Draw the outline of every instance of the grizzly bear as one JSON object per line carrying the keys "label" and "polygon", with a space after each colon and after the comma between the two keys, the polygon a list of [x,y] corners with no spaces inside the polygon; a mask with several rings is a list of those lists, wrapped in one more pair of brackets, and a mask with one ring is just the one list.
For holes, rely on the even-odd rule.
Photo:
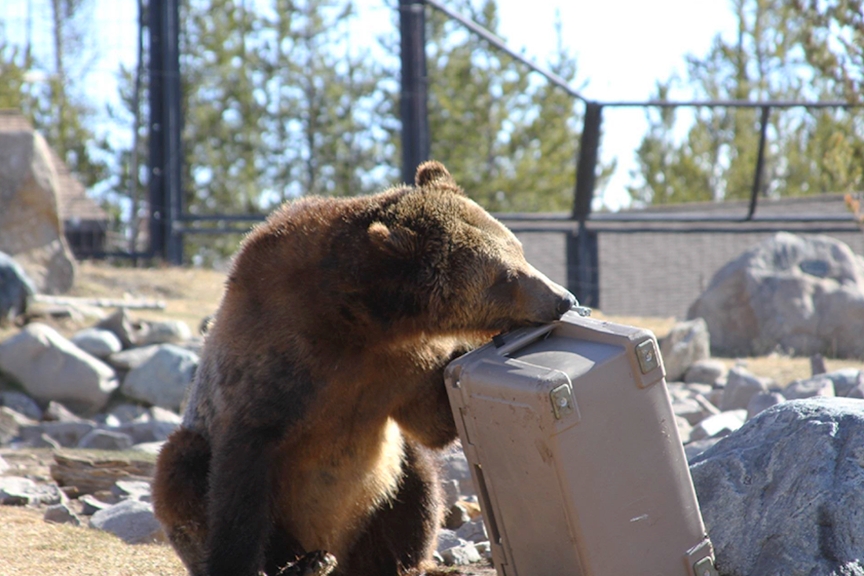
{"label": "grizzly bear", "polygon": [[249,234],[235,258],[222,301],[208,335],[180,428],[170,437],[159,455],[153,489],[155,511],[179,556],[193,575],[332,574],[371,576],[414,574],[428,566],[442,516],[434,452],[455,440],[457,433],[442,376],[449,361],[511,328],[555,321],[575,304],[574,296],[527,264],[518,238],[465,195],[441,163],[427,161],[417,169],[415,186],[400,186],[370,197],[336,198],[309,197],[285,204]]}

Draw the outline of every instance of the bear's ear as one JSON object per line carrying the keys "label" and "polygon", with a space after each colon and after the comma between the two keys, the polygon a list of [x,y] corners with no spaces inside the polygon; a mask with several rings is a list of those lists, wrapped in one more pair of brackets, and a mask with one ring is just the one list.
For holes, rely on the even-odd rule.
{"label": "bear's ear", "polygon": [[428,184],[433,183],[443,184],[448,186],[457,187],[456,182],[441,162],[434,161],[427,161],[419,165],[416,172],[415,181],[416,187],[422,187]]}
{"label": "bear's ear", "polygon": [[368,229],[368,235],[373,244],[384,251],[394,256],[407,257],[414,255],[417,249],[417,237],[416,233],[407,228],[399,226],[393,226],[389,227],[381,222],[373,222]]}

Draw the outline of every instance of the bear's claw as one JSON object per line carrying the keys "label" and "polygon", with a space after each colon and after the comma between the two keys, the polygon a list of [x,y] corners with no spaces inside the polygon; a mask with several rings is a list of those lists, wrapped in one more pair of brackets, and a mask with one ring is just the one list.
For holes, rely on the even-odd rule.
{"label": "bear's claw", "polygon": [[277,576],[327,576],[333,572],[337,565],[337,560],[333,555],[325,551],[318,551],[310,552],[306,554],[293,563],[285,566],[278,572]]}

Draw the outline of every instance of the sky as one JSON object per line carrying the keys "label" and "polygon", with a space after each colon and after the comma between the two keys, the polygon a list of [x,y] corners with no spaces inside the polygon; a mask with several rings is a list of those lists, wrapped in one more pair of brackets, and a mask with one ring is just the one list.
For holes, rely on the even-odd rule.
{"label": "sky", "polygon": [[[666,80],[674,73],[683,74],[686,54],[705,55],[716,34],[731,35],[735,26],[730,0],[671,0],[603,2],[580,0],[498,0],[501,34],[510,47],[543,65],[555,49],[554,26],[556,11],[560,11],[564,43],[576,56],[579,82],[587,82],[582,94],[593,100],[644,100],[650,97],[658,81]],[[88,90],[95,104],[116,98],[116,72],[121,61],[130,66],[134,63],[136,35],[136,0],[94,0],[92,19],[100,32],[92,53],[87,76]],[[604,203],[613,210],[627,205],[625,188],[630,179],[634,154],[647,127],[643,109],[605,109],[600,158],[605,161],[617,158],[618,168],[603,197]],[[49,0],[0,0],[0,21],[6,22],[3,33],[7,39],[23,41],[26,34],[27,11],[30,6],[34,28],[46,20],[50,21]],[[356,0],[359,17],[358,25],[369,38],[391,29],[392,16],[381,0]]]}

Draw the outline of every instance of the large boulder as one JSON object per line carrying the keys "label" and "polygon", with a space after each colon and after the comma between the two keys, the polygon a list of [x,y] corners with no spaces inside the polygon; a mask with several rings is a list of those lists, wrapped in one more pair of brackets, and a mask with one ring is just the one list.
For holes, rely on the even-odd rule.
{"label": "large boulder", "polygon": [[711,336],[712,352],[717,355],[765,355],[779,347],[797,355],[823,354],[835,357],[864,357],[864,338],[860,329],[864,324],[864,259],[853,253],[847,245],[830,237],[818,235],[797,235],[781,232],[744,253],[723,267],[715,274],[706,290],[689,308],[688,318],[704,318]]}
{"label": "large boulder", "polygon": [[49,148],[44,139],[22,121],[20,126],[3,126],[0,130],[0,217],[0,250],[14,257],[33,281],[41,293],[63,293],[72,287],[75,270],[74,258],[65,240],[58,210],[58,178]]}
{"label": "large boulder", "polygon": [[195,353],[171,344],[160,344],[155,354],[127,374],[123,382],[122,389],[123,394],[135,400],[176,411],[179,411],[187,389],[191,383],[198,365],[199,359]]}
{"label": "large boulder", "polygon": [[691,472],[706,526],[717,553],[717,568],[722,576],[839,576],[864,575],[864,444],[864,401],[844,398],[816,398],[784,402],[764,411],[746,424],[691,460]]}
{"label": "large boulder", "polygon": [[77,412],[88,414],[94,413],[105,406],[111,393],[119,386],[115,371],[99,360],[77,347],[51,327],[38,323],[31,323],[14,336],[0,344],[0,370],[14,377],[33,398],[44,403],[54,400],[65,404]]}

